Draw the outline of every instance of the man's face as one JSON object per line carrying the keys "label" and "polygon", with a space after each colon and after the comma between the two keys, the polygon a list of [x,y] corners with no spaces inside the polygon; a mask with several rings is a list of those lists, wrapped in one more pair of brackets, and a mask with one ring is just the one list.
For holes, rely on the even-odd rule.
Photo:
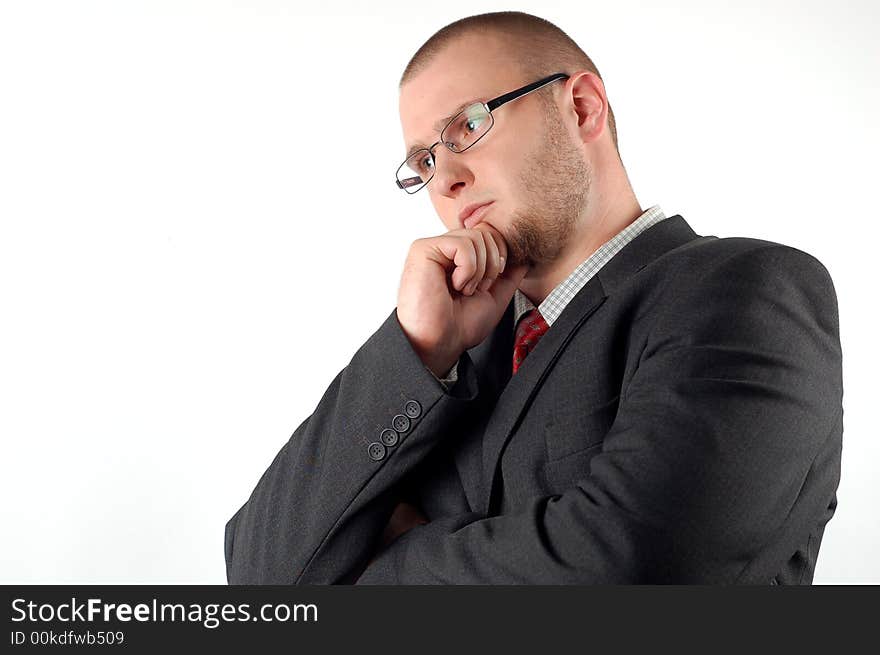
{"label": "man's face", "polygon": [[[428,193],[437,213],[448,230],[474,227],[473,219],[465,225],[458,216],[464,207],[473,203],[493,202],[476,222],[485,222],[497,229],[507,239],[509,263],[533,266],[553,261],[570,239],[588,202],[591,175],[581,147],[563,123],[560,114],[534,93],[505,104],[493,111],[494,127],[478,143],[463,153],[453,153],[441,145],[435,147],[436,173],[422,193]],[[509,52],[492,39],[463,37],[437,56],[428,67],[406,83],[401,90],[399,106],[406,148],[416,145],[429,146],[440,138],[434,124],[452,114],[464,103],[476,100],[485,101],[537,80],[523,79]],[[559,81],[539,93],[560,93],[565,81]]]}

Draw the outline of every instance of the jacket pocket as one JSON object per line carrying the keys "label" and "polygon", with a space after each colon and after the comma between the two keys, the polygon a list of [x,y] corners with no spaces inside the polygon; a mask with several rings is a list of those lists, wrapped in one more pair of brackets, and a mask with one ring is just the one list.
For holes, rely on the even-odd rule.
{"label": "jacket pocket", "polygon": [[553,462],[581,452],[586,449],[602,443],[616,417],[619,401],[619,394],[593,407],[584,407],[574,402],[560,403],[546,423],[544,433],[548,460]]}

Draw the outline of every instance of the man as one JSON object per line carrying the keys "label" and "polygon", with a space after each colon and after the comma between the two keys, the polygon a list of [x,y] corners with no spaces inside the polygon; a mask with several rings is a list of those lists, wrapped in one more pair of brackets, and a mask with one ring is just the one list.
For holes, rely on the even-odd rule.
{"label": "man", "polygon": [[226,528],[227,573],[230,583],[811,583],[825,524],[835,511],[842,435],[842,381],[836,297],[829,274],[815,258],[791,247],[754,239],[701,237],[678,215],[667,217],[657,205],[644,211],[633,193],[617,151],[616,126],[600,75],[584,52],[556,26],[530,15],[508,12],[465,18],[439,31],[414,55],[401,80],[400,113],[408,157],[396,175],[402,191],[427,193],[448,232],[413,242],[404,266],[396,308],[330,385],[313,414],[299,426]]}

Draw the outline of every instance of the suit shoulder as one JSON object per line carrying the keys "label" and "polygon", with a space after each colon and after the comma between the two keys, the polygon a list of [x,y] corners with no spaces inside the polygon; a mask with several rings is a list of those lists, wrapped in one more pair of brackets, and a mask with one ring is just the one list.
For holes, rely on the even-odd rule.
{"label": "suit shoulder", "polygon": [[812,254],[791,246],[767,240],[745,237],[703,237],[686,244],[690,247],[679,249],[680,265],[691,274],[703,277],[718,272],[725,273],[735,270],[744,275],[754,274],[759,277],[796,276],[802,275],[813,276],[826,280],[830,283],[831,277],[826,267]]}
{"label": "suit shoulder", "polygon": [[765,240],[742,237],[703,237],[688,243],[686,248],[679,248],[673,265],[666,268],[659,303],[676,314],[699,312],[707,315],[722,314],[726,316],[732,310],[737,317],[747,306],[755,310],[782,304],[826,317],[829,326],[838,324],[837,294],[831,276],[823,264],[811,254],[787,245]]}

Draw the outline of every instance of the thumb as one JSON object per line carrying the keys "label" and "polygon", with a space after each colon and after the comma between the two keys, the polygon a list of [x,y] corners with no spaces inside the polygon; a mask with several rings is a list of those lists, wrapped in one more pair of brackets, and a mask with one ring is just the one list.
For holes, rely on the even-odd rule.
{"label": "thumb", "polygon": [[496,279],[495,283],[491,286],[489,290],[495,301],[506,306],[509,302],[515,291],[525,276],[529,269],[529,265],[523,264],[521,265],[507,267]]}

